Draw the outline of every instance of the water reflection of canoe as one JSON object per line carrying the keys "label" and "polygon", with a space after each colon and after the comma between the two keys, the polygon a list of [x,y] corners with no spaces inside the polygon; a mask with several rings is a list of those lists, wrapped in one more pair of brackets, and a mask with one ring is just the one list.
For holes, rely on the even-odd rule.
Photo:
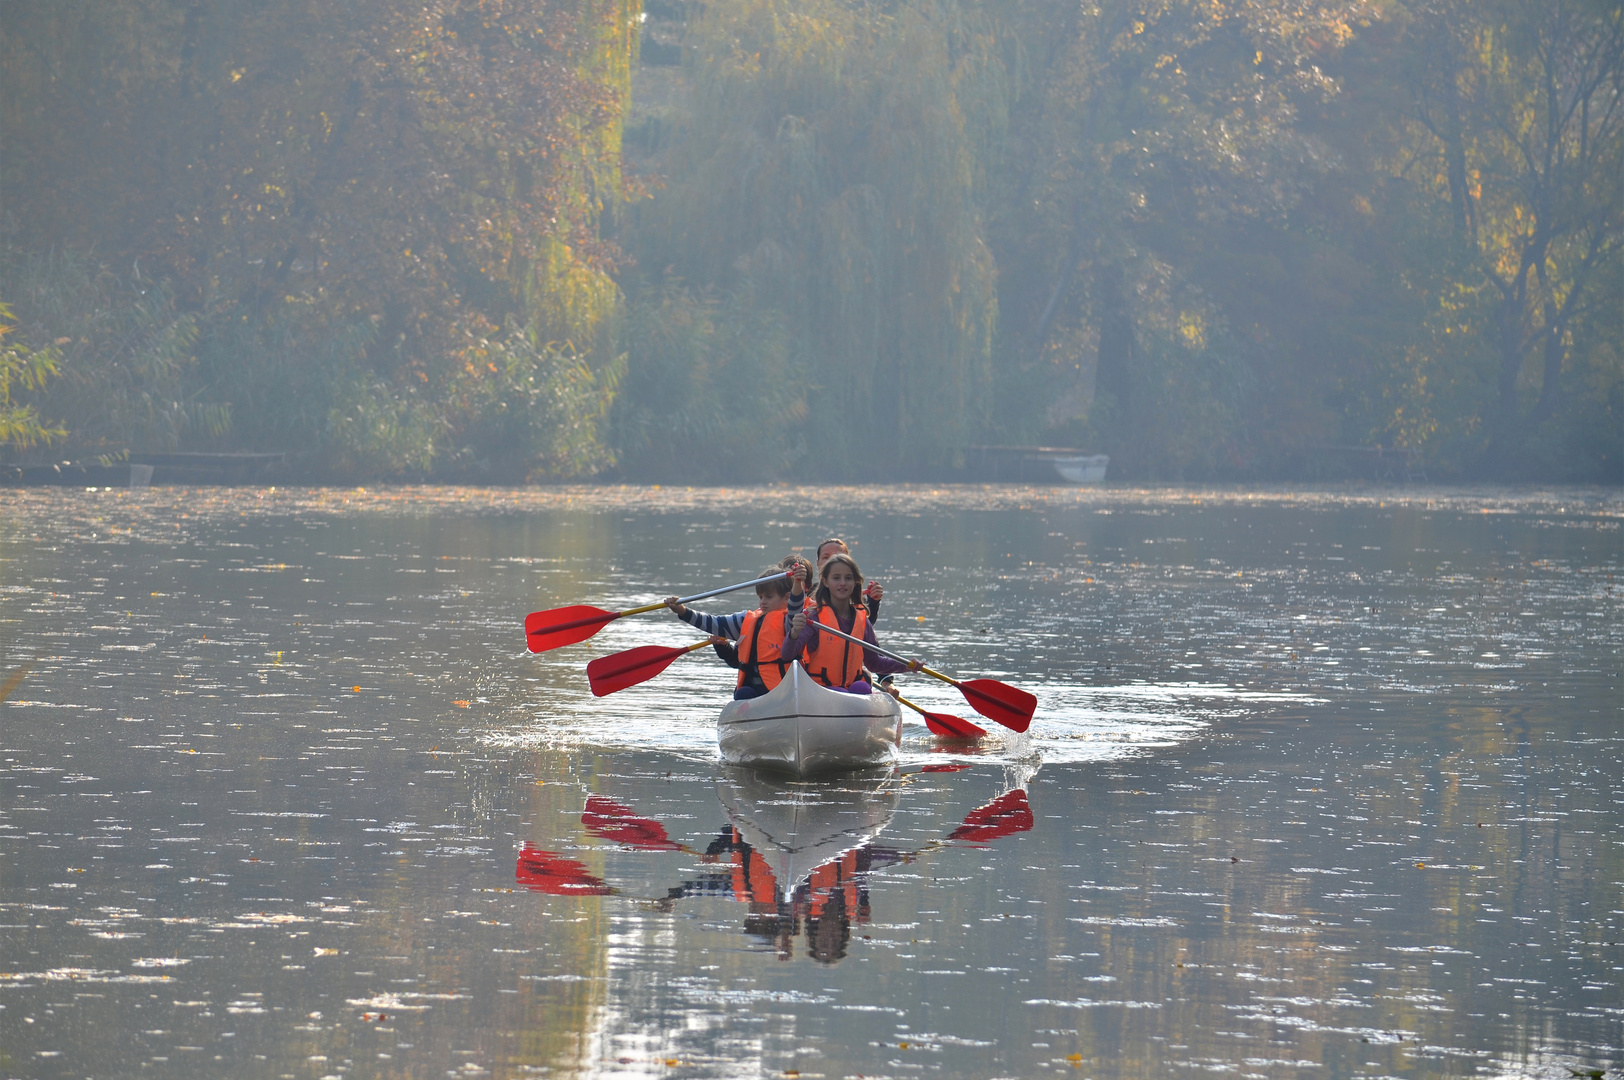
{"label": "water reflection of canoe", "polygon": [[727,764],[769,769],[802,776],[882,765],[894,760],[901,735],[900,706],[887,694],[854,695],[832,691],[814,682],[797,661],[778,687],[760,698],[733,702],[723,710],[717,725],[720,754]]}
{"label": "water reflection of canoe", "polygon": [[823,782],[785,782],[782,777],[763,775],[749,769],[724,767],[715,785],[718,796],[740,838],[769,863],[775,879],[786,894],[816,869],[873,840],[890,822],[900,799],[901,783],[896,772],[870,770]]}

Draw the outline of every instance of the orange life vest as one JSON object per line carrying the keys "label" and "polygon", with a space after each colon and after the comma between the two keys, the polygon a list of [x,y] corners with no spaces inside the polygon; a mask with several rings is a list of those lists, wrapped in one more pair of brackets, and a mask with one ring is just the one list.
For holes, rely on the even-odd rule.
{"label": "orange life vest", "polygon": [[784,677],[794,658],[784,658],[781,653],[787,637],[783,612],[776,611],[767,615],[756,609],[743,618],[737,645],[740,668],[737,685],[742,687],[747,684],[750,671],[758,672],[762,682],[769,691],[777,687]]}
{"label": "orange life vest", "polygon": [[812,871],[807,882],[808,913],[813,920],[821,918],[830,902],[838,895],[840,908],[849,919],[854,917],[858,922],[866,921],[867,911],[866,894],[860,875],[860,851],[855,849],[834,860],[821,865]]}
{"label": "orange life vest", "polygon": [[733,833],[734,846],[731,854],[733,897],[740,902],[764,904],[776,903],[779,897],[778,886],[774,875],[766,860],[746,843],[735,829]]}
{"label": "orange life vest", "polygon": [[[825,686],[846,688],[863,676],[864,648],[830,634],[819,633],[805,651],[803,665],[815,680]],[[863,639],[867,625],[867,611],[858,603],[854,608],[855,614],[850,635]],[[838,619],[830,607],[824,606],[818,609],[815,621],[825,627],[839,631]]]}

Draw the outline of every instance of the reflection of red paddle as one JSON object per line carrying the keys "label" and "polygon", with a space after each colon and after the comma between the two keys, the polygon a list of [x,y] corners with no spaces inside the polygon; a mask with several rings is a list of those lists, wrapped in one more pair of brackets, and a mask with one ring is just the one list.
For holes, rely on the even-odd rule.
{"label": "reflection of red paddle", "polygon": [[970,722],[949,714],[929,712],[898,694],[897,700],[917,712],[925,718],[927,728],[933,733],[942,738],[961,740],[975,740],[983,737],[988,733],[984,729]]}
{"label": "reflection of red paddle", "polygon": [[966,701],[979,713],[1017,732],[1023,732],[1028,729],[1037,705],[1037,700],[1033,695],[1016,687],[992,679],[955,680],[918,662],[818,622],[818,633],[827,633],[887,656],[959,689]]}
{"label": "reflection of red paddle", "polygon": [[664,851],[684,850],[683,846],[671,840],[662,825],[653,819],[637,817],[632,809],[604,797],[594,795],[588,797],[581,820],[588,833],[597,838],[619,843],[643,850]]}
{"label": "reflection of red paddle", "polygon": [[[620,611],[609,611],[589,605],[574,605],[530,613],[525,619],[527,646],[531,652],[542,652],[582,641],[593,636],[609,622],[624,616],[650,612],[666,606],[663,602]],[[686,603],[779,580],[788,576],[784,573],[740,583],[679,599],[679,603]]]}
{"label": "reflection of red paddle", "polygon": [[592,693],[601,697],[648,680],[659,674],[678,657],[727,639],[719,637],[712,637],[685,647],[642,646],[595,659],[586,666]]}
{"label": "reflection of red paddle", "polygon": [[0,702],[4,702],[21,684],[31,667],[31,663],[24,662],[10,674],[0,686]]}
{"label": "reflection of red paddle", "polygon": [[611,895],[616,891],[601,879],[590,874],[581,862],[561,857],[556,853],[535,848],[526,842],[521,849],[516,866],[516,882],[531,890],[551,895],[573,896],[598,895]]}
{"label": "reflection of red paddle", "polygon": [[961,825],[947,839],[972,843],[984,843],[997,838],[1032,829],[1034,818],[1025,790],[1017,789],[1005,793],[989,803],[970,812]]}

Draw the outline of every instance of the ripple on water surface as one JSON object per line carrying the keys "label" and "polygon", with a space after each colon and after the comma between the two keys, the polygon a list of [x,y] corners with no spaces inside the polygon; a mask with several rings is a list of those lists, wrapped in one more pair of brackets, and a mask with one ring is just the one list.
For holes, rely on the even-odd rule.
{"label": "ripple on water surface", "polygon": [[[1624,745],[1618,722],[1620,499],[1612,491],[1266,491],[912,487],[875,490],[485,489],[13,491],[0,508],[0,661],[22,675],[0,712],[0,1072],[27,1076],[663,1075],[1161,1075],[1562,1077],[1621,1065]],[[886,583],[881,641],[953,674],[1001,678],[1032,690],[1041,705],[1028,739],[1001,731],[970,752],[908,728],[899,769],[814,782],[767,781],[715,765],[714,721],[731,675],[701,652],[656,680],[600,700],[586,691],[586,660],[618,649],[698,638],[664,613],[617,621],[584,645],[531,656],[517,629],[525,611],[580,601],[616,609],[727,583],[831,533],[847,534],[866,573]],[[955,690],[914,677],[906,691],[924,707],[974,718]]]}

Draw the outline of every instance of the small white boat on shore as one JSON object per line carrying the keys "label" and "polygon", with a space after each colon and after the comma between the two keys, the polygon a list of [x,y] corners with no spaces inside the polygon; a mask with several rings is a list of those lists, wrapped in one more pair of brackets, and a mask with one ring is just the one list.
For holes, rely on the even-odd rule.
{"label": "small white boat on shore", "polygon": [[1104,481],[1109,463],[1109,455],[1100,454],[1084,456],[1055,456],[1050,459],[1056,473],[1061,479],[1073,484],[1084,484],[1099,483]]}
{"label": "small white boat on shore", "polygon": [[816,683],[797,661],[777,687],[762,697],[730,703],[722,712],[717,725],[720,752],[724,763],[791,773],[800,776],[872,767],[894,761],[901,738],[901,710],[897,702],[884,692],[860,695],[835,692]]}
{"label": "small white boat on shore", "polygon": [[1079,448],[1046,446],[974,445],[965,449],[964,465],[969,479],[996,482],[1038,483],[1060,481],[1076,484],[1093,484],[1105,481],[1110,459],[1107,454],[1090,454]]}

